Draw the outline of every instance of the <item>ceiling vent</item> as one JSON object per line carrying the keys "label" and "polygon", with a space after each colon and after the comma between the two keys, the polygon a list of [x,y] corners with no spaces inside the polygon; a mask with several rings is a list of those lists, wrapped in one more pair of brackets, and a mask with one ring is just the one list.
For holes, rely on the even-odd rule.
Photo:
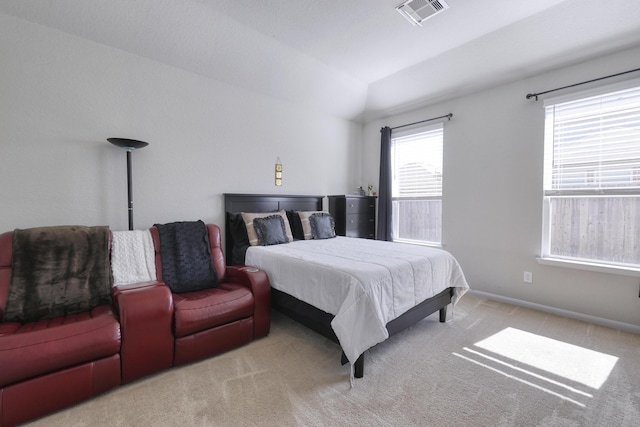
{"label": "ceiling vent", "polygon": [[449,8],[449,6],[444,0],[408,0],[396,7],[397,11],[414,25],[421,25],[421,22]]}

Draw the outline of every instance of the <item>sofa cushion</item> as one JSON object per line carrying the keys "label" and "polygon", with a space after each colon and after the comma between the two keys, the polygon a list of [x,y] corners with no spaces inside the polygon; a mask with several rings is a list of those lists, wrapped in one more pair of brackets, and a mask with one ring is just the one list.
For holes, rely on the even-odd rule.
{"label": "sofa cushion", "polygon": [[7,322],[5,323],[0,323],[0,338],[4,335],[9,335],[14,333],[23,326],[20,323],[16,322]]}
{"label": "sofa cushion", "polygon": [[0,387],[33,377],[89,361],[117,354],[120,350],[120,327],[115,313],[111,305],[101,305],[88,312],[34,322],[21,325],[13,323],[0,331],[0,366],[6,368],[0,370]]}
{"label": "sofa cushion", "polygon": [[248,317],[253,316],[254,306],[254,296],[248,288],[239,284],[229,283],[224,283],[215,288],[180,294],[173,294],[175,315],[175,337],[182,337]]}

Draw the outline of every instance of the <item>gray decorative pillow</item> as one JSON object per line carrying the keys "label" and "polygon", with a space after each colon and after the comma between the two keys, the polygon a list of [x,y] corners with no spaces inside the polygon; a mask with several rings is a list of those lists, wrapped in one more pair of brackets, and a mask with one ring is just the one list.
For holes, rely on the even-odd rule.
{"label": "gray decorative pillow", "polygon": [[303,237],[306,241],[314,238],[312,232],[310,222],[310,217],[315,214],[322,213],[327,215],[331,215],[325,211],[297,211],[300,220],[301,226],[303,233]]}
{"label": "gray decorative pillow", "polygon": [[280,244],[289,242],[283,218],[280,214],[276,214],[260,218],[255,218],[253,221],[253,225],[257,235],[258,240],[258,244],[264,246]]}
{"label": "gray decorative pillow", "polygon": [[336,237],[335,230],[335,225],[333,217],[328,213],[322,212],[312,214],[309,218],[309,222],[313,239],[325,239],[332,238]]}
{"label": "gray decorative pillow", "polygon": [[261,218],[274,215],[280,215],[285,223],[286,236],[287,236],[289,242],[294,240],[293,239],[288,219],[284,210],[281,210],[276,212],[262,213],[251,213],[241,212],[241,215],[245,224],[248,239],[251,246],[258,245],[258,241],[257,234],[255,230],[253,220],[256,218]]}

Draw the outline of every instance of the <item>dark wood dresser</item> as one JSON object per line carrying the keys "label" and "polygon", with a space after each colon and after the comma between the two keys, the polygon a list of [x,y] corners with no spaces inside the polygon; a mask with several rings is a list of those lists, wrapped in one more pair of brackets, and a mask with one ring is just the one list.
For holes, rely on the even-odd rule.
{"label": "dark wood dresser", "polygon": [[375,239],[375,234],[376,226],[375,222],[376,208],[376,196],[341,195],[328,196],[329,204],[329,211],[335,220],[336,234],[342,236]]}

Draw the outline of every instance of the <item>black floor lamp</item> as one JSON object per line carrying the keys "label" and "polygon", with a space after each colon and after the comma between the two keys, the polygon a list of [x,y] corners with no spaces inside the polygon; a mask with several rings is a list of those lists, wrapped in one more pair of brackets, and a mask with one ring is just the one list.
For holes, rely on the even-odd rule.
{"label": "black floor lamp", "polygon": [[128,210],[129,230],[133,230],[133,203],[132,180],[131,157],[131,152],[136,149],[142,148],[148,145],[148,143],[142,141],[123,138],[108,138],[107,140],[112,144],[127,150],[127,177],[128,199]]}

